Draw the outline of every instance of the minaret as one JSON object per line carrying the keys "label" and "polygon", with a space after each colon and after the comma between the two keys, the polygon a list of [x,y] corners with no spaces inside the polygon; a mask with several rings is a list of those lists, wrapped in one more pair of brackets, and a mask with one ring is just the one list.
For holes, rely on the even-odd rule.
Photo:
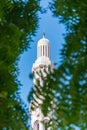
{"label": "minaret", "polygon": [[[46,73],[45,75],[44,71],[45,68],[48,72],[49,68],[48,70],[49,66],[52,70],[54,67],[54,66],[51,61],[50,58],[50,44],[49,40],[45,38],[45,34],[43,34],[43,37],[38,41],[37,48],[37,58],[34,64],[33,65],[32,69],[34,76],[34,85],[38,85],[37,84],[38,79],[40,82],[40,86],[38,86],[38,88],[43,85],[43,82],[41,78],[38,74],[40,72],[44,73],[44,74],[43,74],[46,79]],[[31,126],[32,130],[48,130],[48,129],[44,127],[46,127],[44,123],[46,120],[46,123],[49,119],[49,117],[44,117],[44,116],[41,109],[41,105],[43,101],[42,101],[39,99],[34,95],[33,95],[35,100],[39,103],[38,104],[37,109],[36,107],[33,111],[31,108],[33,104],[33,102],[35,102],[34,100],[32,101],[30,107],[31,105],[30,109],[31,117]]]}

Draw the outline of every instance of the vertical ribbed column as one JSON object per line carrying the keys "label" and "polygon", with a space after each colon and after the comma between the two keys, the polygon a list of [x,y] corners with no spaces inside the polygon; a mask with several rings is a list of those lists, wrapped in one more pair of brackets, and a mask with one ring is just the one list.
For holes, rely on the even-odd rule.
{"label": "vertical ribbed column", "polygon": [[46,56],[46,44],[44,47],[44,56]]}
{"label": "vertical ribbed column", "polygon": [[49,56],[49,45],[48,47],[48,58]]}
{"label": "vertical ribbed column", "polygon": [[47,47],[47,58],[48,56],[48,45]]}
{"label": "vertical ribbed column", "polygon": [[37,59],[39,56],[39,47],[37,45]]}
{"label": "vertical ribbed column", "polygon": [[46,57],[47,55],[47,44],[46,46]]}

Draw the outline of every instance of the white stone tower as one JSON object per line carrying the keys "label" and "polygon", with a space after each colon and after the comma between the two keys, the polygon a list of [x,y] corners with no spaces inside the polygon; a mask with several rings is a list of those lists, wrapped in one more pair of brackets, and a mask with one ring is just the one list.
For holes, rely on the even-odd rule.
{"label": "white stone tower", "polygon": [[[40,73],[41,71],[46,79],[46,75],[43,70],[46,69],[48,71],[49,66],[52,70],[54,67],[54,66],[51,61],[50,58],[50,45],[49,40],[45,38],[45,34],[43,34],[43,38],[42,38],[38,41],[37,48],[37,58],[34,64],[33,65],[32,69],[34,76],[34,85],[36,85],[38,80],[40,81],[40,86],[37,87],[40,88],[43,84],[43,82],[40,76],[39,74],[38,76],[39,71]],[[43,102],[42,100],[38,99],[39,98],[34,95],[34,99],[38,102],[37,106],[38,107],[33,110],[31,108],[33,106],[33,102],[35,102],[34,100],[32,101],[30,107],[31,121],[31,129],[34,130],[49,130],[50,128],[47,129],[46,126],[46,122],[48,122],[50,118],[49,119],[49,115],[48,117],[44,117],[41,110],[41,105]],[[42,98],[44,98],[43,96]]]}

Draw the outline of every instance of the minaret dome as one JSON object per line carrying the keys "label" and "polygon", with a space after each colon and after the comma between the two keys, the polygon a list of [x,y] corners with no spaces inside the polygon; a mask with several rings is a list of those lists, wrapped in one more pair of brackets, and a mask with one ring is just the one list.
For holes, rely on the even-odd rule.
{"label": "minaret dome", "polygon": [[43,37],[38,41],[37,50],[38,54],[37,52],[37,57],[42,57],[43,56],[51,58],[50,57],[50,45],[49,47],[50,43],[49,41],[46,37],[45,39],[45,35],[43,35]]}
{"label": "minaret dome", "polygon": [[46,67],[50,66],[54,66],[53,65],[50,59],[50,43],[48,39],[44,37],[46,36],[44,34],[43,37],[38,41],[37,46],[37,58],[34,64],[33,63],[32,71],[36,70],[38,67],[40,70],[40,65],[41,67],[44,66],[48,66]]}

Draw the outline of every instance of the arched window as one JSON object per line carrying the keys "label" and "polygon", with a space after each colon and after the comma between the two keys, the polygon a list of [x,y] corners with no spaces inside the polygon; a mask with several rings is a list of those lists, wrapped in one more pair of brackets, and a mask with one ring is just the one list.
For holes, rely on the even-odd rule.
{"label": "arched window", "polygon": [[34,124],[34,130],[39,130],[39,121],[37,119]]}
{"label": "arched window", "polygon": [[44,44],[43,46],[43,57],[44,55]]}

